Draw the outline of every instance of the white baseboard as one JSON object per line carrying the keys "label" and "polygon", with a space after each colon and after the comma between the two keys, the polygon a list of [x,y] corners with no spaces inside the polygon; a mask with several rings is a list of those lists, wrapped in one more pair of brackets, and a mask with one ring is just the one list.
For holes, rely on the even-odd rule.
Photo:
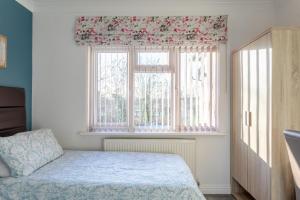
{"label": "white baseboard", "polygon": [[204,194],[231,194],[231,186],[229,185],[200,185],[199,190],[200,188],[200,191]]}

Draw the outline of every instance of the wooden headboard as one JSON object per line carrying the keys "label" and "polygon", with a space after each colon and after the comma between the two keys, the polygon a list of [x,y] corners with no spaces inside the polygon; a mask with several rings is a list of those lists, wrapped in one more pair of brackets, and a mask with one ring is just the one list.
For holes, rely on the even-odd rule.
{"label": "wooden headboard", "polygon": [[22,132],[26,130],[26,121],[25,100],[25,92],[23,88],[4,87],[0,86],[0,137],[10,136],[15,134],[19,132]]}

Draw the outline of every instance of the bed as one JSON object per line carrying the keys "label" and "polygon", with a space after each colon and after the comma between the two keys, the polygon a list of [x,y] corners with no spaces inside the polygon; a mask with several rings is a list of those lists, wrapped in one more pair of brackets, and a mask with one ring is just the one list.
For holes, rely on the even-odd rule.
{"label": "bed", "polygon": [[[83,199],[124,200],[166,199],[179,200],[200,200],[205,199],[199,190],[189,168],[180,156],[173,154],[169,154],[117,152],[83,151],[75,151],[65,150],[62,156],[43,166],[28,176],[0,178],[0,199],[16,200],[21,199],[31,200],[32,199],[74,199],[79,200]],[[25,122],[24,91],[21,89],[0,87],[0,120],[0,136],[6,136],[13,135],[18,132],[25,130]],[[16,103],[12,103],[11,99],[17,99],[22,99]],[[3,94],[10,104],[3,102]]]}

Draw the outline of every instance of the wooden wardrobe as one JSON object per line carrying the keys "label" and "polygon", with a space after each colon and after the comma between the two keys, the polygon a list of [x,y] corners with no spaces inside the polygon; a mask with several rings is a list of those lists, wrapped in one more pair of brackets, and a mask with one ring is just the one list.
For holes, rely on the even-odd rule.
{"label": "wooden wardrobe", "polygon": [[231,172],[232,178],[232,193],[239,199],[276,200],[290,200],[294,199],[294,186],[283,133],[283,129],[289,129],[300,130],[300,28],[272,28],[262,34],[254,40],[233,53],[232,58],[232,96],[231,100],[232,114]]}

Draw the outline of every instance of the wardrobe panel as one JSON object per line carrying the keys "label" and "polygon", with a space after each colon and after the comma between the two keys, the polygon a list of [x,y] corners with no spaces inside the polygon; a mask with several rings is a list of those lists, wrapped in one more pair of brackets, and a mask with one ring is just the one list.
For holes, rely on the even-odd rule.
{"label": "wardrobe panel", "polygon": [[272,82],[272,200],[290,200],[294,199],[294,184],[287,152],[286,145],[283,133],[283,129],[289,129],[300,130],[300,70],[300,28],[275,28],[272,32],[272,44],[273,58],[272,75],[273,73]]}

